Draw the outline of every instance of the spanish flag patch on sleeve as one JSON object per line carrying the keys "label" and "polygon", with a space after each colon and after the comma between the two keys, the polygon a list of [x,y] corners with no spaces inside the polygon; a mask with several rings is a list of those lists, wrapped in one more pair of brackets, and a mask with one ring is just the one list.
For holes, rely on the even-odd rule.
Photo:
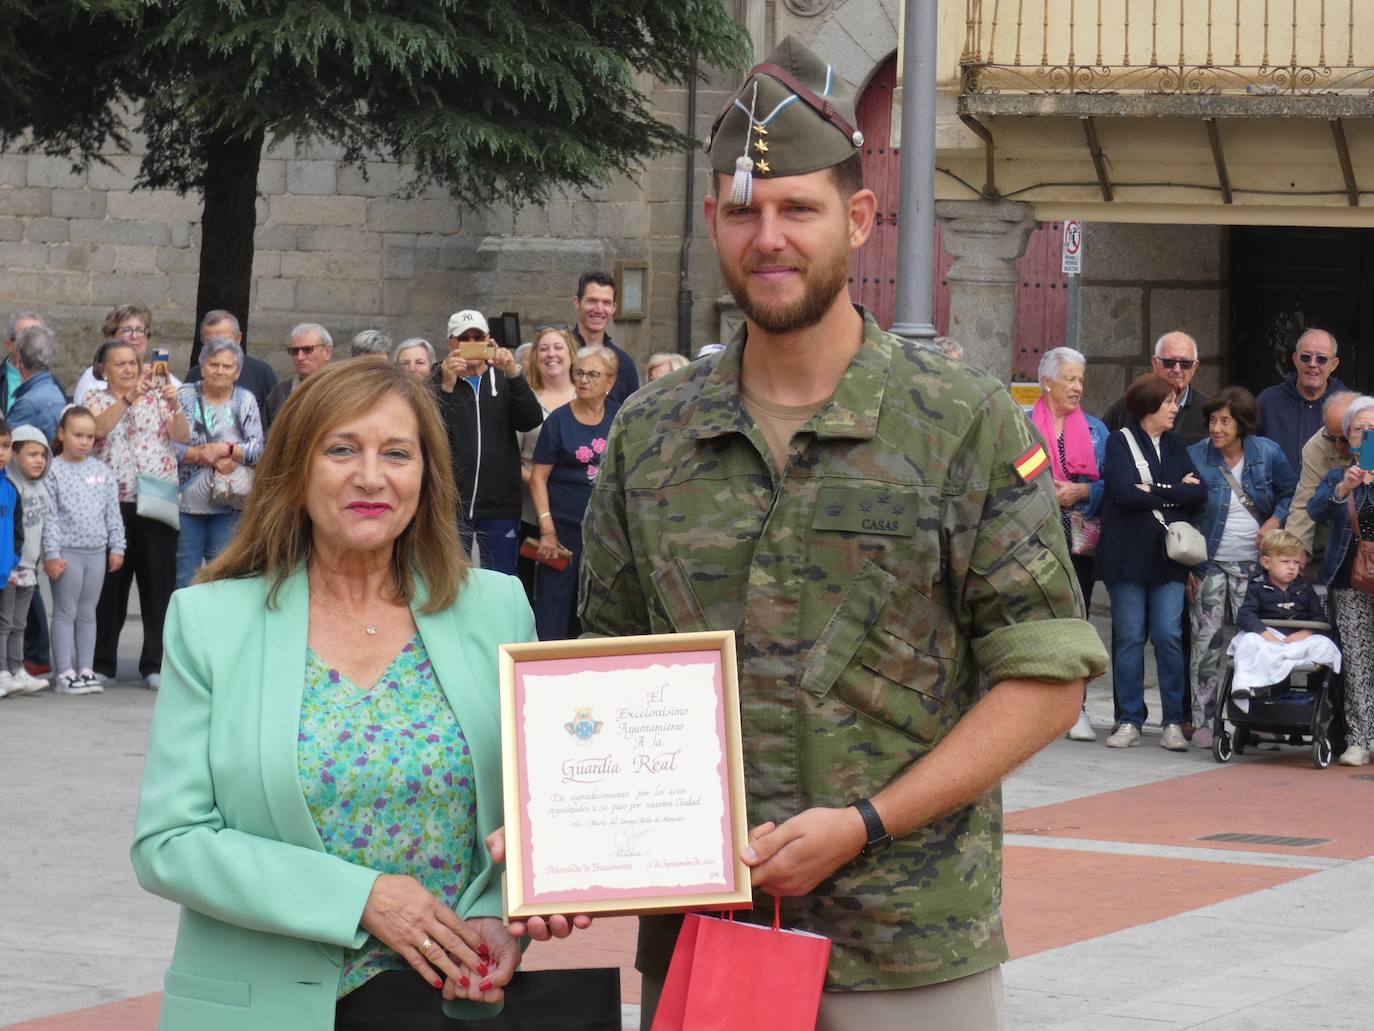
{"label": "spanish flag patch on sleeve", "polygon": [[1013,469],[1022,482],[1028,484],[1036,477],[1049,468],[1050,463],[1045,448],[1039,444],[1034,444],[1024,453],[1011,462]]}

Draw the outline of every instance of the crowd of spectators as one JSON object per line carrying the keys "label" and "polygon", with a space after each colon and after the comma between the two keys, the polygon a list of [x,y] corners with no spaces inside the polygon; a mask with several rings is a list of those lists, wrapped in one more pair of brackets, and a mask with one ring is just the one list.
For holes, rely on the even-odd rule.
{"label": "crowd of spectators", "polygon": [[[1089,368],[1085,356],[1067,347],[1046,352],[1039,367],[1042,396],[1030,415],[1047,442],[1066,540],[1086,603],[1091,604],[1094,582],[1102,581],[1110,598],[1110,629],[1115,713],[1108,748],[1139,745],[1146,720],[1144,650],[1147,639],[1155,649],[1163,748],[1211,747],[1229,626],[1234,628],[1247,597],[1309,598],[1306,579],[1275,578],[1271,569],[1288,548],[1296,551],[1293,573],[1302,568],[1326,590],[1326,622],[1334,624],[1344,657],[1344,765],[1367,764],[1374,725],[1374,598],[1353,573],[1360,540],[1374,539],[1374,471],[1361,468],[1358,449],[1365,432],[1374,429],[1374,399],[1348,391],[1333,374],[1339,363],[1337,339],[1325,330],[1309,329],[1294,344],[1292,374],[1256,397],[1240,386],[1227,386],[1210,399],[1192,384],[1200,363],[1195,340],[1184,332],[1166,333],[1155,344],[1151,371],[1135,379],[1100,422],[1080,409]],[[1171,553],[1164,540],[1180,522],[1195,531],[1197,554]],[[1068,737],[1088,741],[1097,739],[1085,712]]]}
{"label": "crowd of spectators", "polygon": [[[53,376],[59,340],[38,312],[19,312],[7,324],[0,392],[0,465],[14,463],[0,485],[0,539],[13,530],[13,544],[0,547],[0,564],[10,564],[10,589],[0,593],[0,626],[9,649],[21,651],[0,674],[0,697],[42,689],[54,672],[59,693],[97,693],[115,675],[119,640],[127,616],[131,588],[136,582],[144,632],[138,667],[145,687],[159,687],[164,619],[171,596],[225,549],[234,534],[270,430],[297,386],[335,359],[335,341],[326,326],[304,321],[290,330],[285,347],[294,374],[279,381],[270,363],[245,353],[240,322],[229,310],[210,310],[200,322],[194,364],[183,383],[170,373],[165,353],[152,348],[153,312],[139,304],[122,304],[106,315],[92,360],[69,392]],[[572,323],[539,325],[519,356],[495,342],[485,316],[470,308],[451,315],[441,353],[423,336],[394,340],[379,328],[360,331],[349,340],[349,359],[392,362],[429,385],[443,415],[460,503],[452,519],[463,547],[486,568],[522,576],[546,637],[574,636],[581,520],[616,409],[640,384],[636,363],[611,337],[616,285],[610,274],[591,270],[575,286]],[[39,560],[55,585],[65,575],[62,648],[53,648],[41,591],[16,592],[17,580],[36,588]],[[654,354],[644,369],[650,381],[686,365],[685,356]],[[59,505],[47,503],[58,482],[77,482],[92,488],[80,497],[70,488]],[[17,454],[44,451],[19,469]],[[76,421],[59,432],[66,412]]]}
{"label": "crowd of spectators", "polygon": [[[1196,341],[1185,332],[1168,332],[1156,342],[1151,365],[1099,419],[1082,409],[1091,369],[1081,352],[1061,346],[1044,353],[1039,370],[1041,397],[1028,416],[1045,440],[1065,541],[1087,606],[1101,581],[1110,603],[1114,714],[1108,747],[1136,746],[1147,722],[1144,645],[1154,648],[1164,748],[1210,747],[1227,638],[1248,593],[1265,579],[1260,547],[1267,533],[1284,528],[1301,549],[1302,567],[1322,586],[1346,656],[1345,718],[1350,733],[1342,762],[1367,763],[1374,726],[1374,660],[1365,644],[1374,626],[1374,598],[1350,582],[1357,540],[1374,539],[1374,474],[1358,464],[1358,443],[1374,425],[1374,400],[1347,390],[1335,376],[1339,346],[1330,332],[1306,330],[1293,346],[1293,372],[1257,397],[1234,385],[1209,398],[1192,384],[1200,363]],[[52,374],[58,340],[36,312],[18,312],[7,325],[0,399],[9,427],[34,444],[52,442],[64,407],[79,403],[95,421],[91,457],[109,469],[120,511],[122,562],[106,572],[94,614],[93,676],[59,669],[58,690],[95,690],[113,674],[131,585],[137,581],[145,633],[138,669],[148,687],[158,687],[162,621],[172,592],[223,551],[233,534],[269,430],[296,386],[335,359],[330,330],[309,321],[292,328],[285,346],[294,374],[278,382],[270,363],[244,353],[239,322],[230,311],[210,311],[199,325],[198,361],[183,384],[148,360],[153,314],[139,305],[120,305],[105,318],[100,346],[69,397]],[[514,351],[497,343],[482,312],[469,308],[452,314],[440,349],[420,335],[394,341],[377,328],[358,332],[349,343],[350,359],[392,362],[430,386],[444,420],[460,502],[453,521],[464,549],[486,568],[519,575],[532,602],[541,639],[577,636],[576,598],[582,521],[616,411],[640,385],[637,364],[609,335],[615,311],[615,280],[595,270],[578,279],[570,324],[543,323]],[[50,670],[48,633],[41,592],[31,591],[21,664],[0,675],[0,692],[21,693]],[[1195,527],[1206,555],[1187,565],[1166,553],[1162,540],[1176,522]],[[643,365],[646,384],[685,367],[689,357],[661,351]],[[1096,741],[1085,701],[1073,740]],[[959,343],[943,337],[933,345],[957,356]],[[16,542],[9,560],[18,568],[23,548]],[[31,488],[41,472],[13,481]],[[722,349],[707,344],[698,359]]]}

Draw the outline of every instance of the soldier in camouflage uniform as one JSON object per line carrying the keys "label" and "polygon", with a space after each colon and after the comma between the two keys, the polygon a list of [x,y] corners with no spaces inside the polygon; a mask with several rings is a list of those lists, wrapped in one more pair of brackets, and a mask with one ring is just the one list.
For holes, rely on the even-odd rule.
{"label": "soldier in camouflage uniform", "polygon": [[[758,890],[783,897],[783,922],[833,939],[819,1028],[1002,1027],[999,965],[1007,956],[1000,914],[1001,777],[1075,722],[1084,680],[1105,670],[1106,651],[1088,623],[1066,551],[1043,446],[1000,382],[884,332],[846,296],[849,257],[871,230],[877,201],[862,185],[852,99],[826,63],[790,39],[753,72],[715,127],[710,148],[718,189],[704,209],[725,278],[748,321],[729,348],[665,377],[631,397],[618,416],[584,526],[581,614],[586,631],[607,636],[726,629],[736,630],[751,844],[744,852]],[[637,963],[645,978],[645,1028],[649,1025],[681,919],[642,918]],[[757,899],[759,917],[771,916],[771,898]]]}

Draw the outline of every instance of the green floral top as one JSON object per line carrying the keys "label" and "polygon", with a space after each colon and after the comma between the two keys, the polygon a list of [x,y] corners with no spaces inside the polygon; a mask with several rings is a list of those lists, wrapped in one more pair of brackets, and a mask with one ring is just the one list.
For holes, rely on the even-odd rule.
{"label": "green floral top", "polygon": [[[418,634],[402,650],[374,685],[363,692],[308,649],[297,753],[298,773],[309,808],[327,853],[382,873],[411,875],[451,907],[468,883],[476,841],[476,800],[472,760],[461,728],[434,675],[423,643]],[[383,970],[410,968],[406,960],[371,936],[360,950],[345,950],[340,998]]]}

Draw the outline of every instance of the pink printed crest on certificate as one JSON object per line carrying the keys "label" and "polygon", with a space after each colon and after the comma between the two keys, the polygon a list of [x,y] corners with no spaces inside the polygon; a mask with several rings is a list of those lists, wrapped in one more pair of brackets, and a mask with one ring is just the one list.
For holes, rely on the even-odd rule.
{"label": "pink printed crest on certificate", "polygon": [[501,646],[502,700],[507,848],[506,907],[509,918],[564,912],[638,912],[750,906],[749,870],[737,857],[746,837],[733,633],[719,632]]}

